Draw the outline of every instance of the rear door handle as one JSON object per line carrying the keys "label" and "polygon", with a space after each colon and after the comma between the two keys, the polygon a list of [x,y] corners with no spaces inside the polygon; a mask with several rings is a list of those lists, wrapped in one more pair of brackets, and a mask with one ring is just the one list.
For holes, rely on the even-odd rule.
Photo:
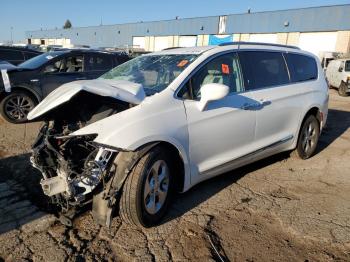
{"label": "rear door handle", "polygon": [[248,110],[253,108],[255,106],[253,104],[245,103],[240,107],[242,110]]}
{"label": "rear door handle", "polygon": [[260,102],[260,106],[264,106],[262,107],[270,105],[271,103],[272,102],[264,99],[261,99]]}
{"label": "rear door handle", "polygon": [[86,80],[88,78],[84,77],[80,77],[76,78],[76,80]]}

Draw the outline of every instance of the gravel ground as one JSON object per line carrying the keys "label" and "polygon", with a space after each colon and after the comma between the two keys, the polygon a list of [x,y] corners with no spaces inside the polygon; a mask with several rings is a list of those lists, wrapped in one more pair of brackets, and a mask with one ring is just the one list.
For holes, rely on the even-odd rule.
{"label": "gravel ground", "polygon": [[28,151],[40,124],[10,125],[1,120],[0,127],[0,261],[180,261],[197,260],[206,261],[236,261],[350,261],[350,156],[350,98],[339,97],[335,91],[331,89],[330,108],[327,128],[322,135],[317,154],[311,159],[304,161],[291,157],[286,153],[269,158],[202,183],[186,193],[177,195],[170,212],[159,227],[139,230],[130,228],[121,222],[118,216],[114,219],[110,230],[96,225],[89,211],[75,218],[73,227],[69,228],[60,224],[53,215],[48,214],[45,199],[38,184],[41,175],[30,167]]}

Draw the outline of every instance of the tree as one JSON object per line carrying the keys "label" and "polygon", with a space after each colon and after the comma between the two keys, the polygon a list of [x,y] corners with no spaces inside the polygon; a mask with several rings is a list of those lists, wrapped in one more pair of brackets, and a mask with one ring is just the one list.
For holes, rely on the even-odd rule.
{"label": "tree", "polygon": [[63,29],[67,29],[72,28],[72,25],[69,19],[68,18],[65,22],[64,27],[63,25]]}

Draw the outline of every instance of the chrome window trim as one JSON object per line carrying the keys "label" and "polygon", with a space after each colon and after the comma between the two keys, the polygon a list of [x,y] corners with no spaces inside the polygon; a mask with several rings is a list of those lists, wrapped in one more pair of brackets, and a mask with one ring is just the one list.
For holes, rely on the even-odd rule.
{"label": "chrome window trim", "polygon": [[[236,53],[237,55],[240,67],[240,73],[243,80],[242,86],[244,91],[232,93],[228,95],[242,94],[250,92],[263,90],[266,89],[276,88],[303,83],[305,83],[319,80],[319,75],[317,62],[315,60],[317,71],[317,78],[309,80],[297,82],[291,82],[290,70],[287,63],[286,59],[284,55],[285,54],[289,53],[308,57],[314,60],[316,59],[313,56],[295,51],[276,50],[264,49],[260,49],[251,48],[247,49],[238,49],[222,51],[217,53],[206,59],[197,66],[185,79],[179,86],[174,93],[174,98],[182,100],[191,100],[193,99],[186,99],[178,96],[178,94],[190,78],[201,69],[204,65],[217,57],[221,55],[232,53]],[[286,67],[289,78],[289,83],[278,85],[268,86],[260,88],[248,90],[245,85],[244,77],[244,73],[241,66],[240,61],[239,52],[243,52],[245,51],[250,51],[273,52],[277,52],[281,54],[285,62]]]}

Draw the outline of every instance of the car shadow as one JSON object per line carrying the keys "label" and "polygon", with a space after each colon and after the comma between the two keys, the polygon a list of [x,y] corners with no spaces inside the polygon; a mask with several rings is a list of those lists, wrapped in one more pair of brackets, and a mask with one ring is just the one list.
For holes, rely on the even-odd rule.
{"label": "car shadow", "polygon": [[[218,193],[227,187],[235,183],[247,174],[265,167],[277,162],[284,161],[290,157],[290,152],[285,152],[278,154],[256,162],[246,166],[230,171],[226,173],[213,178],[207,180],[195,186],[188,191],[181,194],[179,193],[174,196],[174,200],[169,212],[166,216],[161,223],[165,223],[175,219],[181,216],[199,205],[209,199],[214,195]],[[247,199],[241,199],[242,203],[247,201]]]}
{"label": "car shadow", "polygon": [[333,109],[329,109],[328,114],[328,116],[326,126],[323,131],[320,137],[318,146],[316,152],[316,154],[320,153],[330,145],[338,138],[344,134],[350,127],[350,113],[349,111],[345,111]]}
{"label": "car shadow", "polygon": [[46,215],[49,209],[48,198],[43,193],[40,185],[41,175],[36,169],[32,168],[29,160],[30,154],[23,154],[16,156],[0,159],[0,234],[7,232],[20,227],[25,224],[29,223]]}

